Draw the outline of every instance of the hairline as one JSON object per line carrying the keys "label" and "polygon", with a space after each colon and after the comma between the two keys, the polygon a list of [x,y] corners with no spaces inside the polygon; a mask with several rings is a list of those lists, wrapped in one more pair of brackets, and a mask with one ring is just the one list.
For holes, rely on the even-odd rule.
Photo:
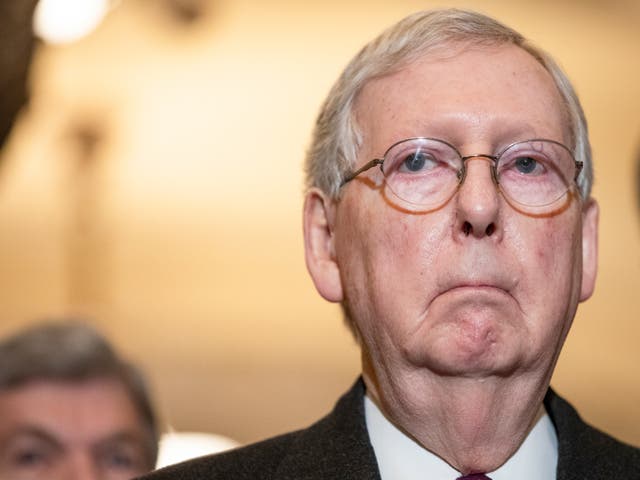
{"label": "hairline", "polygon": [[[466,48],[499,48],[510,44],[525,51],[547,71],[559,95],[570,141],[569,147],[577,161],[583,161],[584,167],[578,182],[578,188],[582,198],[587,199],[590,195],[593,179],[593,169],[586,121],[581,105],[570,80],[551,56],[519,33],[507,26],[501,36],[483,36],[447,32],[444,38],[431,43],[424,43],[403,53],[392,63],[380,65],[381,56],[390,62],[393,58],[387,58],[378,52],[366,56],[365,51],[374,47],[386,34],[394,29],[395,25],[368,44],[351,60],[334,85],[323,106],[314,130],[312,145],[307,153],[306,166],[306,189],[319,188],[333,199],[339,199],[341,180],[345,175],[345,163],[351,171],[356,164],[359,149],[362,145],[362,136],[358,125],[356,112],[360,94],[373,81],[393,75],[406,68],[412,63],[424,59],[438,57],[445,49],[453,47]],[[335,137],[335,160],[330,163],[320,157],[316,141],[319,134],[318,130],[323,114],[330,112],[331,100],[342,106],[335,112],[339,121],[326,126],[335,130],[329,138]],[[425,12],[420,12],[401,21],[405,22]],[[347,80],[351,76],[360,77],[353,81]],[[371,57],[374,65],[371,69]],[[327,134],[322,138],[327,141]]]}

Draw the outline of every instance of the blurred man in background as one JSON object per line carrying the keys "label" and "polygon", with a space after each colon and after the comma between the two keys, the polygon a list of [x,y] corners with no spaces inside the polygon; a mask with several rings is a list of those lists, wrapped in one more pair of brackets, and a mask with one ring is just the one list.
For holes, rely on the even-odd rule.
{"label": "blurred man in background", "polygon": [[26,329],[0,343],[0,480],[126,480],[152,470],[156,461],[158,445],[158,429],[150,398],[143,378],[137,369],[119,357],[105,339],[93,329],[80,323],[47,323]]}
{"label": "blurred man in background", "polygon": [[[155,416],[143,378],[136,368],[121,359],[101,335],[87,326],[77,323],[49,323],[28,329],[0,342],[0,480],[126,480],[151,470],[155,465],[158,447],[158,434]],[[36,41],[32,29],[32,19],[37,0],[0,3],[0,149],[4,146],[20,111],[28,101],[28,75]]]}
{"label": "blurred man in background", "polygon": [[[149,396],[141,374],[131,365],[120,359],[105,339],[93,329],[78,323],[41,324],[0,342],[0,480],[83,480],[100,479],[125,480],[149,471],[154,467],[158,448],[158,435],[156,421]],[[0,149],[4,146],[20,111],[28,101],[28,75],[35,44],[32,28],[32,19],[37,0],[0,3]]]}

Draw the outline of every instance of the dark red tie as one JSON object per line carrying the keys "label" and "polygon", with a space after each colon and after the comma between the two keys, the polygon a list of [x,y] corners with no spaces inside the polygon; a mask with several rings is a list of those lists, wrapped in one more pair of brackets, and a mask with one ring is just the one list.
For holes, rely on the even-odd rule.
{"label": "dark red tie", "polygon": [[481,473],[476,474],[467,475],[459,477],[458,478],[457,480],[491,480],[490,478],[485,475]]}

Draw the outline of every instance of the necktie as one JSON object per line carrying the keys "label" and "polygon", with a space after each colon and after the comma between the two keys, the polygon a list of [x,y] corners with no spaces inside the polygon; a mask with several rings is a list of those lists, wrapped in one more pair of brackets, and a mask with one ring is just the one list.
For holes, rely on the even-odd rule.
{"label": "necktie", "polygon": [[457,480],[491,480],[490,478],[485,475],[481,473],[476,474],[467,475],[459,477],[458,478]]}

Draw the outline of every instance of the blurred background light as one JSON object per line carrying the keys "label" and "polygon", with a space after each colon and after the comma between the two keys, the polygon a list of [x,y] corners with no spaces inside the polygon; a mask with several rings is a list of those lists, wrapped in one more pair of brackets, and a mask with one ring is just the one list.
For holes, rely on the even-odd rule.
{"label": "blurred background light", "polygon": [[39,0],[34,16],[34,31],[36,35],[46,42],[56,44],[61,44],[73,42],[91,33],[100,23],[109,9],[116,2],[108,0]]}
{"label": "blurred background light", "polygon": [[182,462],[189,459],[210,454],[217,453],[237,447],[241,444],[229,438],[219,435],[201,432],[178,432],[170,431],[162,435],[160,442],[158,457],[156,468],[160,468]]}

